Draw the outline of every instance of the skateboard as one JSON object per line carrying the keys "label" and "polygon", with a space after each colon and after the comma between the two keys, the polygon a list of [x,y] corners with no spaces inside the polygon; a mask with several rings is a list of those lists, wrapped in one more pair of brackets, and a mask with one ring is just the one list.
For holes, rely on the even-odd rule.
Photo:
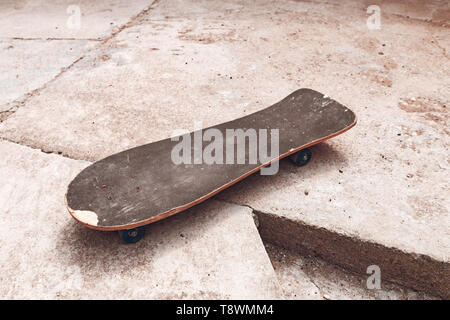
{"label": "skateboard", "polygon": [[120,152],[93,163],[78,174],[69,185],[65,198],[68,210],[73,218],[88,228],[107,231],[118,231],[124,242],[135,243],[144,237],[145,226],[178,213],[202,202],[255,172],[267,170],[266,174],[276,173],[276,164],[281,159],[289,156],[296,165],[303,166],[311,160],[312,153],[309,147],[338,135],[353,127],[357,121],[356,115],[348,108],[316,91],[309,89],[299,89],[274,105],[238,119],[207,128],[196,130]]}

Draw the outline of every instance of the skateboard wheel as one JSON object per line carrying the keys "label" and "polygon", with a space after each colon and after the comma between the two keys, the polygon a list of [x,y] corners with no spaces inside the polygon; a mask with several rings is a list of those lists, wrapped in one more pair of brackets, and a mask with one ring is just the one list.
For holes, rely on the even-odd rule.
{"label": "skateboard wheel", "polygon": [[307,164],[311,159],[312,155],[312,153],[310,149],[306,148],[292,155],[291,156],[291,160],[298,166],[303,166]]}
{"label": "skateboard wheel", "polygon": [[142,239],[145,233],[145,227],[141,226],[142,227],[132,228],[134,229],[123,230],[119,231],[119,234],[123,241],[127,243],[136,243]]}

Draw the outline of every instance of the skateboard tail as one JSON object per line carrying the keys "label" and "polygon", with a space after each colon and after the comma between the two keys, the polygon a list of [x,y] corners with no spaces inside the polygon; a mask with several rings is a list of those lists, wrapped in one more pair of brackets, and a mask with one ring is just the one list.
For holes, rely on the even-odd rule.
{"label": "skateboard tail", "polygon": [[[186,210],[186,207],[181,206],[173,209],[169,211],[147,220],[138,222],[134,224],[123,225],[117,226],[108,227],[98,225],[98,216],[95,212],[86,210],[73,210],[68,204],[67,199],[67,195],[65,195],[65,201],[66,207],[72,218],[81,224],[88,228],[100,231],[119,231],[144,226],[151,223],[164,219],[182,211]],[[192,203],[189,207],[193,206],[198,203],[203,201],[207,199],[201,199],[201,201]]]}
{"label": "skateboard tail", "polygon": [[73,218],[82,224],[89,227],[96,227],[98,224],[98,216],[95,212],[86,210],[74,210],[68,205],[67,200],[67,196],[66,194],[65,199],[66,207]]}

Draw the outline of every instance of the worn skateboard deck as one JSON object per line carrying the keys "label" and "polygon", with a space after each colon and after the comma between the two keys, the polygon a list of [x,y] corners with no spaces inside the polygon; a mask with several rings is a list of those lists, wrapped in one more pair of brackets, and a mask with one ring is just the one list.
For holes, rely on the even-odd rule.
{"label": "worn skateboard deck", "polygon": [[[279,102],[265,109],[235,120],[211,127],[219,130],[225,138],[227,129],[268,129],[279,129],[279,153],[263,163],[248,163],[249,156],[247,147],[245,156],[246,162],[242,164],[175,164],[171,159],[172,149],[181,141],[174,141],[170,138],[127,150],[113,155],[94,163],[82,171],[69,185],[66,196],[66,203],[71,216],[89,228],[101,230],[121,230],[139,227],[162,219],[184,210],[207,199],[221,191],[273,162],[342,133],[354,126],[357,120],[355,115],[351,110],[318,92],[308,89],[301,89],[294,92]],[[269,136],[267,149],[271,149],[271,141]],[[203,148],[211,142],[202,142]],[[189,134],[194,142],[194,133]]]}

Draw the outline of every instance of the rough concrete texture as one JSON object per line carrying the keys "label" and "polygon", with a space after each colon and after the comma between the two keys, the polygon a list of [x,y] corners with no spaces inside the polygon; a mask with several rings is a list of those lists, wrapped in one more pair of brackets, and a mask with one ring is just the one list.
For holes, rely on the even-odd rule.
{"label": "rough concrete texture", "polygon": [[1,0],[0,5],[0,38],[15,38],[32,40],[37,39],[51,39],[72,38],[97,40],[118,31],[133,17],[149,6],[153,2],[146,0],[136,0],[131,2],[126,0],[92,1],[86,0],[71,1],[61,0],[39,1],[17,0]]}
{"label": "rough concrete texture", "polygon": [[368,288],[367,282],[371,274],[367,274],[365,277],[358,274],[354,274],[327,263],[319,258],[314,256],[303,256],[296,253],[270,244],[266,244],[266,248],[273,265],[286,299],[334,300],[369,300],[433,300],[437,298],[384,281],[382,272],[380,279],[381,279],[380,288],[372,287]]}
{"label": "rough concrete texture", "polygon": [[68,213],[62,200],[68,183],[88,162],[67,159],[56,155],[48,155],[36,150],[3,141],[0,145],[0,175],[4,180],[0,185],[0,296],[4,299],[88,299],[92,298],[109,299],[168,299],[211,298],[234,299],[280,299],[281,294],[275,274],[253,221],[250,209],[217,201],[212,201],[148,227],[147,236],[136,245],[124,245],[116,232],[100,232],[88,229],[75,222]]}
{"label": "rough concrete texture", "polygon": [[[95,160],[120,150],[168,137],[178,128],[194,129],[194,121],[201,121],[204,127],[232,119],[271,105],[299,87],[308,87],[322,92],[352,109],[358,116],[359,124],[347,133],[313,149],[313,161],[305,168],[296,168],[286,161],[282,161],[279,174],[271,177],[252,176],[218,197],[228,201],[248,206],[265,215],[270,227],[279,226],[269,233],[262,222],[261,232],[270,240],[300,250],[307,249],[316,251],[334,262],[361,272],[370,264],[379,264],[385,275],[406,285],[449,297],[450,234],[448,169],[450,73],[449,1],[379,1],[381,12],[381,30],[368,30],[366,9],[372,1],[255,1],[189,1],[161,0],[149,8],[108,36],[69,70],[28,98],[19,109],[0,115],[0,136],[15,142],[85,160]],[[312,242],[301,236],[301,230],[307,230]]]}
{"label": "rough concrete texture", "polygon": [[448,263],[433,259],[428,256],[404,251],[394,247],[387,247],[375,242],[365,241],[360,238],[350,236],[320,227],[274,214],[257,212],[261,237],[266,241],[305,255],[314,255],[340,266],[350,271],[361,274],[365,274],[369,266],[375,265],[382,271],[384,280],[393,282],[421,291],[425,291],[437,296],[447,298],[449,293],[448,286]]}
{"label": "rough concrete texture", "polygon": [[24,101],[33,94],[33,91],[40,89],[48,83],[56,78],[82,57],[94,44],[88,41],[53,41],[37,40],[33,41],[13,40],[4,40],[0,39],[0,60],[7,63],[0,64],[0,113],[9,110],[14,110],[22,105]]}

